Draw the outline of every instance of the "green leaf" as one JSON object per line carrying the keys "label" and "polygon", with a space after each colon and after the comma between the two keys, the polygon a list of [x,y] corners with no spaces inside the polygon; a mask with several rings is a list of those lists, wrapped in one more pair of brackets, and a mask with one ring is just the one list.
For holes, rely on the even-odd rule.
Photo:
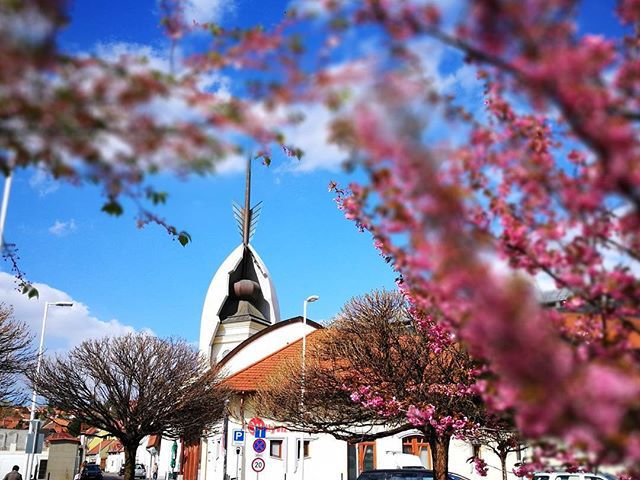
{"label": "green leaf", "polygon": [[183,247],[187,245],[191,240],[191,237],[187,232],[183,231],[178,234],[178,240]]}
{"label": "green leaf", "polygon": [[28,298],[39,298],[39,293],[37,289],[33,287],[30,287],[28,294],[27,293]]}
{"label": "green leaf", "polygon": [[162,192],[148,191],[147,196],[151,201],[154,205],[163,204],[165,204],[168,197],[168,193],[166,192]]}
{"label": "green leaf", "polygon": [[116,201],[115,200],[111,200],[104,205],[103,206],[101,210],[109,215],[118,216],[122,215],[123,211],[123,209],[121,205]]}

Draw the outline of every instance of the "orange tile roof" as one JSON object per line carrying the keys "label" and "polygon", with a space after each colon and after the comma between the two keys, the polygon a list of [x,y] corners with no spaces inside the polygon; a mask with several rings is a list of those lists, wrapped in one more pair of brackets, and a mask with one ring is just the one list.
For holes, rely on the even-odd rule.
{"label": "orange tile roof", "polygon": [[80,444],[80,440],[76,437],[64,432],[55,432],[48,437],[47,440],[49,443],[59,441],[72,441]]}
{"label": "orange tile roof", "polygon": [[[302,354],[302,340],[299,339],[251,365],[237,372],[226,379],[224,384],[234,391],[254,391],[263,386],[267,378],[272,372],[286,361],[293,358],[300,358]],[[318,334],[325,330],[317,330],[307,335],[307,347],[312,340],[314,344],[319,339]]]}

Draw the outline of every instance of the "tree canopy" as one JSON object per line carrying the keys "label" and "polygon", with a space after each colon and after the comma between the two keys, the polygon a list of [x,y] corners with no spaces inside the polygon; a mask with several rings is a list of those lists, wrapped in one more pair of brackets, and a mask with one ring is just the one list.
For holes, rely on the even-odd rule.
{"label": "tree canopy", "polygon": [[125,479],[132,479],[137,447],[145,436],[154,435],[198,437],[206,430],[213,429],[222,419],[226,392],[216,369],[209,366],[196,350],[184,341],[171,339],[166,340],[144,333],[137,333],[94,340],[88,340],[71,350],[68,356],[44,359],[39,377],[34,379],[38,393],[46,399],[49,405],[64,411],[83,423],[104,430],[119,440],[124,445],[126,462]]}

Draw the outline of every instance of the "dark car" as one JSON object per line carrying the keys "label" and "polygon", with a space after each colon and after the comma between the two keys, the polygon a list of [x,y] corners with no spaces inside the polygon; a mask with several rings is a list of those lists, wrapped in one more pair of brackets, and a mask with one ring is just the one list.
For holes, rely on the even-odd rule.
{"label": "dark car", "polygon": [[103,480],[102,472],[99,466],[95,464],[88,464],[82,469],[80,480]]}
{"label": "dark car", "polygon": [[[420,469],[381,469],[364,472],[360,475],[357,480],[434,480],[434,474],[432,470]],[[468,480],[466,477],[453,473],[448,473],[448,480]]]}
{"label": "dark car", "polygon": [[126,466],[122,465],[119,470],[119,476],[124,476],[125,471],[125,467]]}

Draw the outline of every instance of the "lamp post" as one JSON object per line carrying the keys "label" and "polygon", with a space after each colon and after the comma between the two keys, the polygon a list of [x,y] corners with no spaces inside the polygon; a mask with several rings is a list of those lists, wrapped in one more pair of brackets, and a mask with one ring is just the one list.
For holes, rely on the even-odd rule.
{"label": "lamp post", "polygon": [[[307,314],[307,305],[318,300],[320,296],[312,295],[303,301],[303,326],[302,349],[302,356],[301,381],[302,379],[301,388],[301,413],[304,417],[304,405],[305,383],[306,357],[306,336]],[[301,473],[301,480],[304,480],[304,459],[305,455],[304,450],[304,429],[302,432],[300,447]]]}
{"label": "lamp post", "polygon": [[11,173],[5,177],[5,181],[3,193],[2,202],[0,208],[0,252],[2,251],[4,243],[4,227],[6,219],[12,180],[12,175]]}
{"label": "lamp post", "polygon": [[28,455],[26,472],[25,472],[27,480],[31,479],[31,474],[33,459],[37,441],[37,432],[34,425],[37,394],[37,383],[41,366],[44,344],[44,339],[48,310],[50,306],[65,307],[73,307],[73,302],[45,302],[38,353],[37,358],[34,386],[32,393],[30,412],[29,433],[34,434],[32,440],[31,450]]}

